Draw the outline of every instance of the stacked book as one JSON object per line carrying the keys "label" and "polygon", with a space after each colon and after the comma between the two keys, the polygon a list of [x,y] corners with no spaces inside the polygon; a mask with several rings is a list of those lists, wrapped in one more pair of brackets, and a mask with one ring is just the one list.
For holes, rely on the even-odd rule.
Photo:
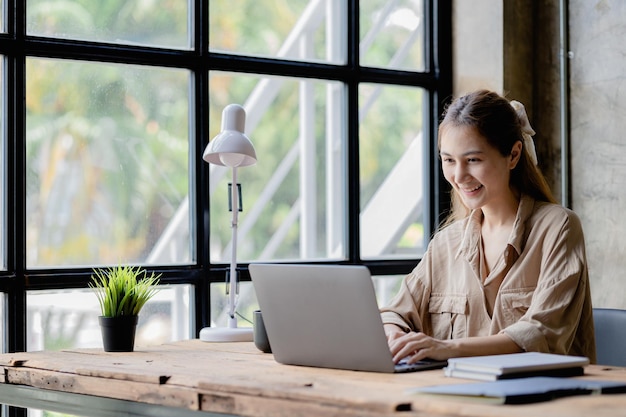
{"label": "stacked book", "polygon": [[563,355],[534,352],[526,352],[522,353],[458,358],[452,358],[448,360],[448,365],[444,370],[446,376],[490,381],[533,376],[556,376],[560,377],[579,376],[584,374],[584,367],[589,364],[589,359],[585,357]]}
{"label": "stacked book", "polygon": [[451,398],[503,404],[515,404],[545,401],[566,396],[622,393],[626,392],[626,383],[614,381],[601,381],[584,378],[569,378],[567,377],[584,375],[584,367],[590,363],[587,357],[581,357],[533,352],[526,353],[494,355],[462,358],[452,358],[448,360],[448,365],[444,370],[446,376],[488,381],[441,385],[417,388],[413,392],[418,394],[444,396]]}

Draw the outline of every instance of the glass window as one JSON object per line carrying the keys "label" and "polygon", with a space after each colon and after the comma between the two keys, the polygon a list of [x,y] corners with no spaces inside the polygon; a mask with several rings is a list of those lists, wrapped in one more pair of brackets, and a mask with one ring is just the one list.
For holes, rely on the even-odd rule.
{"label": "glass window", "polygon": [[437,97],[450,96],[449,70],[434,65],[451,61],[448,39],[450,4],[428,0],[105,0],[25,0],[0,8],[2,75],[0,110],[0,291],[6,294],[5,307],[18,320],[28,315],[28,322],[7,326],[7,314],[2,316],[7,348],[15,351],[67,347],[66,338],[80,346],[100,346],[96,299],[87,293],[87,271],[99,266],[132,265],[164,273],[172,286],[163,291],[172,338],[197,337],[200,329],[210,324],[223,326],[226,301],[224,267],[231,259],[232,234],[229,196],[232,170],[202,161],[203,147],[220,132],[222,112],[229,103],[241,104],[247,112],[246,131],[256,148],[258,163],[237,170],[243,204],[238,223],[237,260],[241,274],[238,312],[241,326],[249,325],[257,302],[245,265],[250,262],[364,263],[373,271],[380,303],[384,303],[394,284],[378,284],[378,275],[410,270],[420,259],[439,213],[433,213],[440,173],[432,172],[433,123],[444,107]]}
{"label": "glass window", "polygon": [[[345,143],[344,88],[341,83],[319,80],[260,76],[213,72],[210,78],[210,138],[219,134],[223,107],[231,103],[239,103],[247,109],[246,132],[256,148],[258,161],[255,165],[239,168],[237,172],[238,181],[241,185],[243,210],[239,218],[237,261],[345,259],[346,199]],[[210,169],[211,227],[211,262],[230,262],[231,225],[228,185],[233,175],[227,167],[211,165]]]}
{"label": "glass window", "polygon": [[270,57],[290,60],[330,62],[336,64],[346,63],[346,44],[345,29],[346,3],[342,1],[308,0],[237,0],[236,4],[229,0],[210,0],[209,5],[209,47],[212,52],[216,52]]}
{"label": "glass window", "polygon": [[[102,348],[102,339],[98,319],[100,311],[96,295],[92,289],[77,289],[75,290],[49,290],[31,291],[27,293],[27,342],[29,351],[44,350],[58,350],[74,348]],[[189,339],[191,334],[191,317],[190,302],[192,290],[190,285],[174,285],[161,287],[157,294],[146,303],[140,312],[136,333],[135,346],[143,346],[159,344],[179,340]]]}
{"label": "glass window", "polygon": [[424,8],[422,0],[400,0],[394,1],[380,0],[359,1],[360,23],[360,63],[364,66],[415,71],[423,71],[425,67],[424,34]]}
{"label": "glass window", "polygon": [[359,112],[361,208],[360,214],[361,236],[360,245],[362,259],[387,258],[415,258],[422,255],[426,243],[424,233],[424,212],[425,202],[424,183],[426,172],[424,152],[425,118],[428,95],[421,88],[394,86],[379,84],[361,84],[359,91]]}
{"label": "glass window", "polygon": [[398,292],[405,275],[377,275],[372,277],[377,300],[379,307],[386,306]]}
{"label": "glass window", "polygon": [[[237,306],[235,314],[237,315],[238,322],[237,327],[252,327],[253,315],[253,311],[259,309],[259,306],[252,282],[239,282],[239,293],[237,299]],[[227,327],[229,318],[228,311],[228,307],[229,297],[227,291],[228,285],[224,282],[211,284],[211,315],[212,319],[211,326],[223,327]]]}
{"label": "glass window", "polygon": [[85,266],[126,263],[153,264],[171,264],[190,263],[193,253],[189,237],[189,108],[190,73],[186,70],[46,59],[29,58],[26,63],[27,187],[27,265],[32,268],[55,266]]}
{"label": "glass window", "polygon": [[104,42],[118,44],[151,46],[182,49],[192,49],[191,25],[192,9],[190,0],[108,0],[104,1],[82,0],[65,0],[61,1],[43,0],[26,0],[27,18],[27,35],[55,38]]}
{"label": "glass window", "polygon": [[[252,282],[241,282],[239,285],[239,292],[237,300],[237,307],[236,312],[238,320],[238,327],[251,327],[252,323],[253,311],[259,309],[259,306]],[[227,327],[229,318],[228,313],[228,302],[227,285],[224,283],[215,283],[211,285],[211,317],[213,318],[211,326]],[[381,307],[388,304],[398,291],[405,275],[378,275],[372,277],[378,305]]]}

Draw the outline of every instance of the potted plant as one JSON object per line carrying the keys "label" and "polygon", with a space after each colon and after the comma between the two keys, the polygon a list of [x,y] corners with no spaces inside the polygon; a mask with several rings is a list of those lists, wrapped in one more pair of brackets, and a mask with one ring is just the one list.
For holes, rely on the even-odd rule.
{"label": "potted plant", "polygon": [[94,273],[91,277],[92,281],[89,285],[95,292],[98,299],[101,311],[99,318],[102,333],[104,350],[108,352],[130,352],[134,350],[135,333],[139,312],[145,304],[158,290],[157,286],[160,276],[153,273],[149,276],[145,270],[139,267],[123,266],[119,266],[106,269],[94,269]]}

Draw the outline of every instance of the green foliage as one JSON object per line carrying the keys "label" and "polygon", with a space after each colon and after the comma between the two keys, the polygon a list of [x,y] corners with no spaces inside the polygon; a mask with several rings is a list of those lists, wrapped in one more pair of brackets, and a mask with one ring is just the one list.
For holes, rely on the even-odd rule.
{"label": "green foliage", "polygon": [[[194,194],[196,165],[203,164],[190,119],[206,119],[211,139],[220,131],[222,110],[229,103],[245,104],[258,84],[271,77],[235,72],[209,71],[210,110],[204,114],[190,115],[193,78],[189,69],[65,59],[48,59],[31,56],[26,59],[26,153],[28,247],[34,247],[31,262],[36,266],[143,263],[190,193]],[[177,0],[130,1],[126,0],[28,0],[28,29],[30,35],[187,49],[192,31],[188,2]],[[358,90],[362,114],[359,133],[360,201],[364,207],[406,150],[407,145],[424,126],[425,91],[411,87],[361,83]],[[213,51],[255,56],[276,56],[311,0],[236,1],[212,0],[203,3],[208,9],[210,46]],[[303,132],[299,123],[302,78],[279,77],[284,82],[250,134],[258,153],[258,165],[238,171],[243,188],[243,222],[265,189],[276,170]],[[240,240],[240,259],[257,260],[287,218],[300,195],[299,166],[297,161],[265,210]],[[338,83],[310,79],[314,87],[314,126],[316,146],[316,187],[317,256],[325,257],[326,189],[327,104],[329,86],[346,88]],[[226,210],[228,173],[210,196],[211,212],[211,259],[221,260],[231,238],[230,213]],[[360,58],[362,65],[387,67],[410,34],[406,27],[389,22]],[[362,38],[375,27],[387,0],[371,0],[358,4]],[[275,258],[300,258],[300,232],[295,224],[271,256]],[[313,31],[314,60],[326,61],[327,43],[340,41],[326,38],[326,28],[332,23],[326,16]],[[411,10],[417,13],[420,2],[401,0],[394,3],[399,15],[404,16]],[[173,262],[188,262],[193,256],[194,246],[189,242]],[[412,57],[400,67],[416,71],[423,67],[423,59],[416,63]],[[422,43],[418,41],[409,56],[423,57]]]}
{"label": "green foliage", "polygon": [[28,76],[27,121],[27,182],[29,226],[29,235],[37,239],[29,244],[37,247],[36,265],[68,265],[138,263],[144,260],[177,208],[186,197],[189,190],[188,71],[110,64],[29,58],[26,63]]}
{"label": "green foliage", "polygon": [[117,43],[128,42],[145,45],[169,46],[179,48],[189,46],[189,2],[177,0],[151,0],[147,1],[111,0],[102,1],[84,0],[28,0],[27,15],[29,34],[75,39],[93,40]]}
{"label": "green foliage", "polygon": [[92,274],[92,281],[89,285],[96,293],[101,309],[102,316],[109,317],[129,316],[138,315],[141,309],[145,304],[158,290],[157,286],[160,276],[153,273],[147,277],[147,272],[139,267],[134,268],[129,266],[118,266],[105,269],[94,269],[95,276]]}

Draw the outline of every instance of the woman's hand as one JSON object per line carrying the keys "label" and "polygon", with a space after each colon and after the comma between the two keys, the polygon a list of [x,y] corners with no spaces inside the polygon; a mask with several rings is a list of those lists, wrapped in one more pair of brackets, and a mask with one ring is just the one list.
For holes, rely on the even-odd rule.
{"label": "woman's hand", "polygon": [[396,364],[405,357],[410,364],[427,358],[435,360],[446,360],[453,357],[515,353],[524,351],[504,333],[490,336],[443,340],[438,340],[420,332],[404,332],[400,327],[390,324],[385,324],[384,327],[391,353]]}
{"label": "woman's hand", "polygon": [[398,332],[386,331],[389,345],[395,364],[406,357],[408,363],[413,363],[427,358],[437,360],[445,360],[451,357],[455,356],[451,341],[447,341],[435,339],[420,332],[413,332],[405,333],[400,330]]}

